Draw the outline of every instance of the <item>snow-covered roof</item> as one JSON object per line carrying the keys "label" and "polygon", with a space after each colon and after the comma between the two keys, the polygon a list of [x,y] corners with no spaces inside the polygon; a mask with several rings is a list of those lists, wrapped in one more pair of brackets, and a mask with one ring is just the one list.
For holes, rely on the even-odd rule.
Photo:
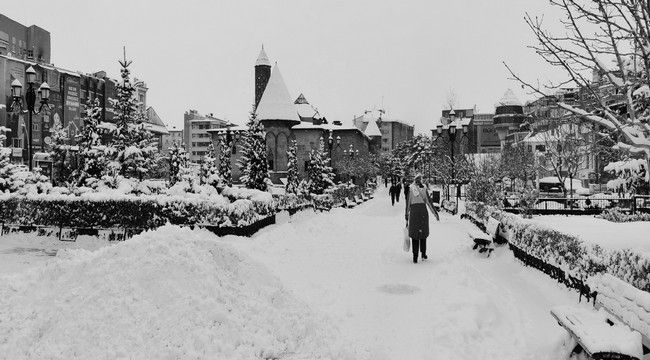
{"label": "snow-covered roof", "polygon": [[316,109],[308,102],[302,93],[301,93],[297,99],[294,102],[296,108],[299,116],[302,118],[307,118],[311,119],[315,117],[319,114]]}
{"label": "snow-covered roof", "polygon": [[278,66],[277,64],[273,67],[269,81],[263,93],[257,109],[257,120],[283,120],[287,121],[300,122],[297,110],[293,101],[292,101]]}
{"label": "snow-covered roof", "polygon": [[495,107],[504,106],[523,106],[522,102],[518,99],[512,90],[513,89],[508,89],[500,100],[495,105]]}
{"label": "snow-covered roof", "polygon": [[262,47],[255,64],[255,66],[261,66],[259,65],[267,66],[271,66],[270,60],[269,60],[267,55],[265,52],[263,45],[262,46]]}
{"label": "snow-covered roof", "polygon": [[149,130],[155,133],[162,134],[169,134],[168,130],[161,119],[158,115],[156,111],[150,105],[146,111],[147,116],[146,126]]}
{"label": "snow-covered roof", "polygon": [[378,136],[382,136],[381,132],[377,123],[377,122],[374,121],[369,123],[364,132],[365,135],[369,137]]}
{"label": "snow-covered roof", "polygon": [[338,130],[341,131],[346,130],[350,130],[361,131],[354,126],[340,125],[335,125],[331,123],[317,125],[310,123],[303,123],[296,125],[291,128],[292,130],[313,129],[320,129],[328,131],[330,130],[334,131]]}

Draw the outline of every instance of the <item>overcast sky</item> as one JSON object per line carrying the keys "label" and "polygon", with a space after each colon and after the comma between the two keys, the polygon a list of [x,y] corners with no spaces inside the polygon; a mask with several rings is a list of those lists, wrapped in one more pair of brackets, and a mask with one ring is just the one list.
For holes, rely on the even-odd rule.
{"label": "overcast sky", "polygon": [[353,116],[382,103],[391,117],[415,124],[417,133],[428,131],[434,118],[439,117],[451,88],[457,94],[459,105],[478,108],[481,112],[493,112],[495,103],[509,87],[524,100],[529,97],[519,85],[509,80],[502,61],[507,62],[529,79],[558,78],[527,46],[533,39],[523,20],[524,13],[545,14],[547,21],[556,21],[548,3],[542,0],[356,1],[269,1],[199,1],[195,0],[173,1],[109,0],[78,1],[66,0],[3,1],[2,13],[26,25],[36,24],[50,31],[52,39],[52,61],[55,65],[84,72],[106,70],[111,77],[118,77],[123,44],[133,62],[132,74],[146,81],[149,88],[147,105],[153,106],[167,125],[181,127],[184,113],[188,108],[222,117],[236,123],[244,123],[254,98],[253,65],[263,43],[271,61],[278,63],[291,95],[295,98],[301,93],[329,119],[350,122]]}

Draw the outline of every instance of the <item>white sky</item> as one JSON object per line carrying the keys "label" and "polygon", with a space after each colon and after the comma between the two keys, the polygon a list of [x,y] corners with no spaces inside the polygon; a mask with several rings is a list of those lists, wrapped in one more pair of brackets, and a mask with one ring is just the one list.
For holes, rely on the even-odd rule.
{"label": "white sky", "polygon": [[84,72],[106,70],[111,77],[118,77],[123,44],[127,49],[127,56],[133,60],[132,74],[146,81],[149,88],[148,105],[153,106],[168,126],[181,126],[184,112],[190,108],[243,124],[253,101],[253,66],[263,42],[271,62],[277,61],[294,100],[301,92],[330,120],[341,120],[349,123],[354,115],[383,102],[389,116],[416,124],[416,132],[429,132],[433,118],[438,118],[451,88],[456,92],[460,105],[471,107],[477,104],[479,111],[492,112],[494,103],[511,87],[523,100],[529,98],[519,85],[510,80],[501,61],[506,61],[528,79],[559,77],[559,70],[551,70],[527,46],[534,41],[523,20],[523,13],[546,14],[547,21],[557,22],[547,2],[538,0],[363,1],[249,0],[224,1],[58,0],[30,0],[26,1],[3,1],[1,13],[26,25],[36,24],[50,31],[52,39],[52,62],[56,65]]}

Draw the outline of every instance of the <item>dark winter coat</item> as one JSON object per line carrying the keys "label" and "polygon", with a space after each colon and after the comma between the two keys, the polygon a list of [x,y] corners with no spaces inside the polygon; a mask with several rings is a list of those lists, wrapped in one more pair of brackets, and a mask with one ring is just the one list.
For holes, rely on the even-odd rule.
{"label": "dark winter coat", "polygon": [[433,209],[425,189],[419,187],[415,184],[410,184],[407,199],[405,217],[408,222],[408,227],[409,237],[419,239],[424,239],[428,237],[429,233],[429,216],[427,206]]}

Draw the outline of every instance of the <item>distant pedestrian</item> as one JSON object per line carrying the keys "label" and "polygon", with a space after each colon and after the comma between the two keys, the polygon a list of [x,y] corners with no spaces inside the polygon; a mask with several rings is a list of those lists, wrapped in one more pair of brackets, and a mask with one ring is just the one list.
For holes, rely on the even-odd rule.
{"label": "distant pedestrian", "polygon": [[403,178],[403,182],[404,198],[408,200],[409,193],[409,189],[410,183],[406,178]]}
{"label": "distant pedestrian", "polygon": [[427,206],[439,222],[439,216],[436,210],[431,203],[423,183],[421,174],[417,174],[414,179],[413,183],[409,185],[409,194],[406,200],[406,207],[405,218],[409,236],[412,242],[411,246],[413,254],[413,263],[418,263],[418,252],[420,252],[422,259],[425,260],[428,258],[426,252],[426,241],[429,234],[429,219]]}
{"label": "distant pedestrian", "polygon": [[399,203],[400,194],[402,190],[402,185],[401,180],[397,180],[399,181],[396,184],[396,193],[395,198],[396,196],[396,201]]}
{"label": "distant pedestrian", "polygon": [[396,197],[396,187],[394,183],[392,182],[391,181],[391,185],[389,189],[389,193],[391,198],[391,202],[392,206],[394,206]]}
{"label": "distant pedestrian", "polygon": [[388,187],[388,177],[386,176],[384,176],[385,187]]}

